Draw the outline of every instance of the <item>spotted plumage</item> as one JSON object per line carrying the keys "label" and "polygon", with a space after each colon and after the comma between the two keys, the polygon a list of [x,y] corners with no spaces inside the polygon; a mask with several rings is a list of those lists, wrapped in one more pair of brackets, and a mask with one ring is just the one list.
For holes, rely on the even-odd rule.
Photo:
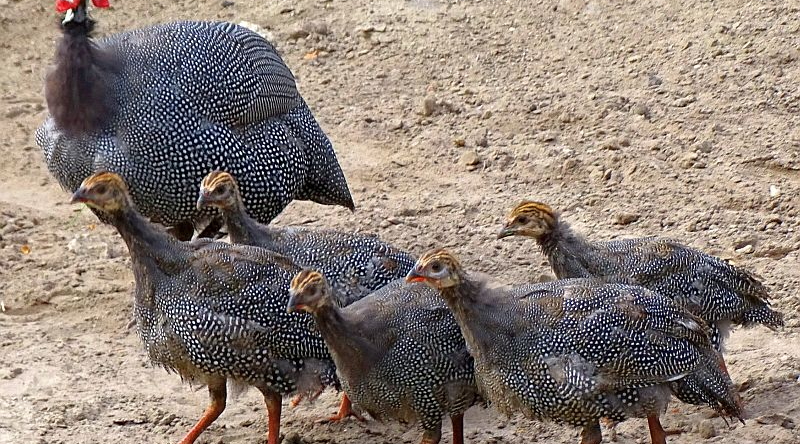
{"label": "spotted plumage", "polygon": [[230,173],[215,170],[206,176],[200,186],[200,193],[197,203],[198,207],[211,207],[220,209],[232,242],[263,247],[290,257],[301,266],[316,269],[325,275],[332,287],[338,304],[344,306],[397,279],[404,277],[416,262],[413,256],[381,240],[375,235],[342,232],[329,229],[316,229],[297,227],[280,227],[261,224],[249,216],[242,202],[237,182]]}
{"label": "spotted plumage", "polygon": [[331,289],[323,275],[315,271],[305,270],[295,277],[291,285],[289,310],[303,310],[312,313],[334,359],[343,387],[355,404],[377,418],[392,418],[408,422],[418,420],[423,431],[423,444],[439,443],[443,415],[449,416],[453,424],[453,444],[463,443],[463,412],[479,400],[474,382],[473,361],[453,316],[435,292],[427,286],[396,281],[344,308],[339,308],[332,298]]}
{"label": "spotted plumage", "polygon": [[119,175],[104,172],[93,175],[86,179],[73,196],[73,202],[85,202],[116,227],[130,250],[135,281],[134,310],[138,332],[152,362],[180,374],[183,379],[208,385],[212,403],[207,412],[182,443],[191,443],[224,408],[226,380],[256,387],[265,395],[270,416],[269,444],[277,444],[281,396],[294,393],[315,394],[325,387],[338,385],[334,364],[310,315],[286,313],[290,279],[302,269],[286,257],[261,248],[201,240],[190,242],[179,241],[145,219],[137,212],[127,193],[127,187]]}
{"label": "spotted plumage", "polygon": [[594,277],[640,285],[669,297],[676,303],[703,319],[713,327],[713,341],[719,350],[731,323],[746,326],[759,323],[773,329],[783,325],[783,315],[769,307],[767,288],[750,273],[723,260],[683,245],[675,241],[653,237],[596,242],[589,241],[571,229],[550,206],[539,202],[525,201],[512,210],[499,237],[516,235],[534,238],[548,259],[553,270],[558,278]]}
{"label": "spotted plumage", "polygon": [[64,24],[64,36],[58,50],[55,68],[48,76],[45,90],[51,114],[36,132],[36,141],[42,150],[49,169],[63,187],[73,192],[88,175],[103,170],[118,172],[129,185],[132,199],[144,216],[171,227],[192,223],[201,226],[211,213],[198,211],[195,205],[196,186],[211,169],[220,168],[233,172],[240,180],[244,202],[254,219],[268,223],[294,198],[355,208],[332,146],[296,88],[293,75],[268,40],[245,28],[225,22],[174,22],[116,34],[94,41],[88,37],[94,22],[85,14],[85,1],[81,0],[73,19]]}
{"label": "spotted plumage", "polygon": [[716,370],[718,378],[727,382],[725,397],[713,400],[712,406],[723,414],[739,417],[740,413],[730,381],[714,364],[715,353],[709,341],[704,323],[666,298],[645,288],[590,279],[569,279],[505,289],[491,289],[482,281],[467,275],[453,255],[443,250],[434,250],[421,257],[407,279],[411,281],[423,281],[440,291],[441,296],[453,312],[475,361],[476,380],[481,391],[496,408],[507,413],[520,411],[532,418],[555,420],[583,428],[583,443],[600,443],[599,418],[617,421],[632,417],[648,417],[653,443],[666,442],[658,419],[670,397],[670,383],[686,378],[700,369]]}

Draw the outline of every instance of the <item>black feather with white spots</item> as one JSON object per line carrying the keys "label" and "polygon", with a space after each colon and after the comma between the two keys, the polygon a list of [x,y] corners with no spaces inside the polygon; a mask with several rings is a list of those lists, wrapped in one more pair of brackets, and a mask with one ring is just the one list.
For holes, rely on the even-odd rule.
{"label": "black feather with white spots", "polygon": [[[475,361],[477,381],[483,392],[499,410],[506,412],[521,411],[531,417],[557,420],[578,426],[591,426],[601,417],[614,420],[660,414],[665,409],[670,397],[670,384],[694,374],[700,369],[714,367],[714,352],[706,334],[703,322],[677,306],[668,299],[645,288],[583,279],[569,279],[518,287],[510,291],[486,289],[481,283],[467,281],[456,288],[454,296],[444,297],[453,310]],[[713,406],[726,414],[738,415],[738,407],[722,408],[723,401],[714,399]],[[726,395],[733,397],[729,384]]]}
{"label": "black feather with white spots", "polygon": [[96,171],[107,170],[119,173],[129,185],[133,200],[144,215],[167,225],[207,218],[211,213],[200,214],[195,206],[196,186],[211,169],[226,169],[239,178],[245,203],[254,217],[268,223],[293,199],[308,199],[323,203],[354,207],[346,182],[331,145],[298,92],[292,75],[271,44],[254,32],[229,23],[193,22],[176,22],[113,35],[97,42],[100,48],[115,54],[121,62],[113,89],[116,111],[110,123],[97,131],[71,138],[61,131],[51,117],[36,131],[36,139],[43,151],[49,169],[64,188],[74,192],[85,177]]}

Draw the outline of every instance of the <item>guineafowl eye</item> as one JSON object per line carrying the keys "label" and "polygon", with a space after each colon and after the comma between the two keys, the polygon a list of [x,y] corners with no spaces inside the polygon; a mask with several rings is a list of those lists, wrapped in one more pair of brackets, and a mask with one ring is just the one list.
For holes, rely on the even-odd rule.
{"label": "guineafowl eye", "polygon": [[225,194],[227,194],[228,189],[226,185],[220,185],[211,193],[218,196]]}
{"label": "guineafowl eye", "polygon": [[106,194],[107,190],[107,188],[105,184],[98,184],[94,189],[95,194],[100,195]]}
{"label": "guineafowl eye", "polygon": [[519,216],[516,220],[517,223],[523,225],[528,223],[529,222],[529,218],[526,216]]}
{"label": "guineafowl eye", "polygon": [[430,268],[432,272],[437,274],[442,272],[443,270],[444,272],[444,266],[438,261],[431,264],[431,268]]}

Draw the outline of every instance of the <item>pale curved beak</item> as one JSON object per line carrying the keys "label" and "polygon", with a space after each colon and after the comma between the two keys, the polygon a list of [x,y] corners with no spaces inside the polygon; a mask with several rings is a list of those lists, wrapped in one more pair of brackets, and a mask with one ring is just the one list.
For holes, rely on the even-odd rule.
{"label": "pale curved beak", "polygon": [[201,210],[207,207],[208,205],[209,200],[209,196],[206,192],[201,190],[198,197],[196,204],[196,209]]}
{"label": "pale curved beak", "polygon": [[514,236],[517,232],[513,229],[508,227],[504,227],[497,235],[497,239],[502,239],[507,237]]}
{"label": "pale curved beak", "polygon": [[418,273],[416,269],[412,269],[407,275],[405,279],[405,281],[409,283],[420,282],[425,282],[427,278],[424,276]]}
{"label": "pale curved beak", "polygon": [[75,191],[71,197],[70,202],[70,204],[82,203],[86,203],[88,201],[88,197],[86,195],[86,190],[82,187],[79,188],[79,189]]}

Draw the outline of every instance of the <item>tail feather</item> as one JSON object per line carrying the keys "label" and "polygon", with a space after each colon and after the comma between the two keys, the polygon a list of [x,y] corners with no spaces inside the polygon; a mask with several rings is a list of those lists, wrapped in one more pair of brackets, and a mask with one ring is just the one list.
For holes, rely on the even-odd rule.
{"label": "tail feather", "polygon": [[355,207],[347,182],[330,141],[319,126],[306,104],[304,102],[286,116],[284,120],[295,137],[304,144],[309,165],[306,175],[305,186],[295,197],[301,200],[309,200],[326,205],[340,205],[354,211]]}

